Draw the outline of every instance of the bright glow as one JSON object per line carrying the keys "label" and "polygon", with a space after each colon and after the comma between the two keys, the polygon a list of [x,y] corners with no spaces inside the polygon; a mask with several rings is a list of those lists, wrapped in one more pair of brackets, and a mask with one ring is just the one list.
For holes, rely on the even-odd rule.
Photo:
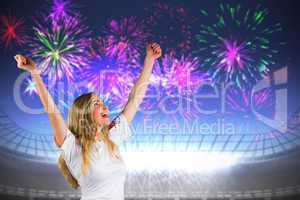
{"label": "bright glow", "polygon": [[25,93],[29,93],[27,94],[31,95],[35,93],[37,93],[36,84],[35,82],[30,79],[27,79],[27,87],[26,85]]}
{"label": "bright glow", "polygon": [[18,19],[14,16],[8,15],[9,16],[2,15],[0,18],[0,24],[1,22],[0,31],[0,42],[2,42],[3,43],[5,48],[12,47],[13,43],[14,43],[17,45],[21,45],[25,43],[25,37],[24,24],[24,20],[22,19]]}
{"label": "bright glow", "polygon": [[[80,16],[62,16],[54,24],[52,18],[48,18],[42,17],[37,20],[33,28],[34,32],[34,36],[31,38],[30,49],[33,59],[36,59],[39,64],[39,68],[44,76],[45,74],[51,85],[53,85],[66,79],[68,83],[73,83],[79,79],[79,71],[88,67],[90,63],[88,49],[90,48],[91,42],[90,36],[91,32],[85,24],[81,20]],[[57,18],[61,15],[57,14]]]}
{"label": "bright glow", "polygon": [[224,51],[223,49],[220,53],[220,58],[222,58],[218,65],[218,67],[224,67],[227,74],[228,73],[239,73],[235,71],[244,70],[245,65],[250,59],[246,52],[246,45],[243,43],[239,44],[238,45],[236,41],[229,41],[225,40],[224,43]]}
{"label": "bright glow", "polygon": [[209,153],[199,152],[123,152],[124,161],[129,171],[136,171],[145,170],[149,171],[162,170],[183,170],[187,172],[193,172],[197,171],[202,172],[206,172],[218,170],[231,167],[237,163],[239,159],[238,154],[213,152]]}

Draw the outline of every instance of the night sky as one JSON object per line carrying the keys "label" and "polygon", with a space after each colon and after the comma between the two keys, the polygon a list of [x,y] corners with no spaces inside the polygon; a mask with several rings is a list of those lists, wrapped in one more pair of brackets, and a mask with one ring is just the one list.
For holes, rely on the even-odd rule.
{"label": "night sky", "polygon": [[[269,10],[268,21],[271,24],[277,22],[281,24],[282,30],[279,35],[278,39],[286,44],[280,47],[279,52],[274,59],[277,61],[274,67],[281,68],[279,67],[288,66],[288,102],[289,112],[295,111],[299,106],[299,99],[300,101],[299,90],[300,61],[299,54],[300,47],[299,38],[300,29],[299,18],[299,1],[294,0],[280,1],[212,1],[208,0],[196,1],[177,1],[160,1],[171,6],[181,6],[187,9],[190,17],[186,22],[192,22],[191,30],[192,34],[192,43],[191,52],[196,49],[195,45],[195,35],[199,32],[201,24],[209,22],[203,20],[200,13],[201,10],[206,10],[210,15],[214,15],[215,9],[220,3],[240,4],[245,7],[254,8],[258,3]],[[45,114],[35,116],[26,114],[17,108],[13,98],[13,86],[17,77],[21,72],[16,66],[13,56],[18,53],[22,53],[27,54],[28,44],[18,45],[13,44],[7,48],[2,42],[0,55],[1,63],[1,90],[0,109],[6,113],[19,125],[24,128],[36,131],[50,132],[49,125]],[[136,17],[138,20],[142,20],[146,17],[146,13],[145,9],[151,8],[151,6],[159,1],[118,1],[114,0],[106,1],[99,1],[93,0],[85,1],[81,0],[79,1],[74,1],[74,9],[86,18],[84,22],[87,27],[91,30],[93,35],[97,35],[107,20],[116,19],[132,16]],[[11,12],[11,15],[24,20],[25,35],[32,36],[34,21],[33,19],[38,18],[39,14],[48,12],[52,1],[21,1],[11,0],[9,1],[1,1],[0,11],[1,15],[7,15]],[[37,96],[31,96],[25,101],[33,102],[37,107],[41,105]],[[159,37],[154,35],[152,39],[160,43]],[[166,49],[169,47],[162,45],[162,49]],[[174,35],[167,35],[171,39]],[[143,57],[143,53],[141,53],[141,58]],[[162,21],[158,23],[166,23]]]}

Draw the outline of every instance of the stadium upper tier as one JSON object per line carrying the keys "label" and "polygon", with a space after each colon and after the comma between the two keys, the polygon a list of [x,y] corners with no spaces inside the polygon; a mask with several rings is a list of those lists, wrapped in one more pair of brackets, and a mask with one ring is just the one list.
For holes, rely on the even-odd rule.
{"label": "stadium upper tier", "polygon": [[[290,115],[288,119],[287,131],[283,133],[278,130],[273,130],[263,131],[259,129],[252,128],[252,132],[246,132],[240,131],[234,134],[200,134],[202,133],[184,134],[179,133],[173,134],[141,134],[137,131],[134,131],[134,136],[121,145],[121,151],[126,152],[203,152],[207,153],[212,152],[231,154],[250,160],[254,158],[257,159],[275,156],[279,154],[284,154],[284,152],[291,150],[300,145],[300,122],[298,118],[298,112]],[[36,133],[21,127],[16,123],[4,112],[0,112],[0,147],[10,152],[15,152],[30,156],[38,161],[48,161],[53,162],[59,154],[59,150],[54,143],[52,134],[40,133]]]}

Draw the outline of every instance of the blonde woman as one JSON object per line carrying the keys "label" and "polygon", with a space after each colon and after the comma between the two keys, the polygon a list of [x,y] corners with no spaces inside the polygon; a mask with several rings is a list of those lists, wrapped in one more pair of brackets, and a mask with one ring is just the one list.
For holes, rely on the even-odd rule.
{"label": "blonde woman", "polygon": [[162,53],[160,46],[156,43],[152,43],[147,46],[143,69],[132,90],[126,105],[120,114],[111,122],[109,120],[109,111],[100,98],[94,93],[88,93],[77,97],[69,111],[67,125],[46,88],[40,76],[39,70],[31,59],[21,55],[16,55],[15,59],[19,68],[26,70],[31,74],[33,80],[36,84],[37,91],[54,131],[54,137],[56,145],[63,151],[59,159],[59,168],[71,187],[81,190],[81,200],[124,200],[124,185],[126,174],[126,167],[120,155],[118,148],[121,143],[131,135],[130,125],[146,92],[155,59],[159,58]]}

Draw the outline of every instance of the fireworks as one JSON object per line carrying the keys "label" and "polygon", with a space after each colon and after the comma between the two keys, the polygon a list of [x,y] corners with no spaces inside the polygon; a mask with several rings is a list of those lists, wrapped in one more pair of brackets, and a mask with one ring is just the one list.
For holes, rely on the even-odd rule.
{"label": "fireworks", "polygon": [[76,70],[80,70],[82,68],[87,66],[89,62],[88,55],[86,51],[90,44],[90,32],[86,26],[82,25],[77,17],[70,17],[70,16],[60,20],[60,26],[53,26],[50,20],[46,20],[42,23],[38,23],[34,28],[35,36],[30,44],[30,48],[32,56],[37,59],[39,68],[41,69],[43,74],[47,75],[51,83],[53,84],[65,77],[69,82],[73,81]]}
{"label": "fireworks", "polygon": [[201,84],[209,80],[207,73],[196,70],[200,63],[198,57],[187,57],[183,56],[179,59],[174,58],[171,56],[165,56],[162,62],[163,66],[162,70],[163,70],[165,80],[163,82],[165,88],[168,95],[173,94],[178,95],[182,106],[182,113],[184,117],[188,118],[192,116],[197,116],[198,114],[195,109],[187,106],[189,105],[193,107],[195,103],[192,98]]}
{"label": "fireworks", "polygon": [[103,38],[99,38],[99,39],[93,42],[93,46],[90,50],[91,57],[94,59],[90,67],[86,69],[84,75],[83,74],[84,80],[88,80],[87,87],[92,88],[105,100],[107,100],[107,104],[110,108],[114,108],[110,113],[117,113],[124,106],[128,99],[130,91],[134,84],[134,76],[131,70],[126,70],[131,68],[128,65],[127,61],[124,56],[115,56],[111,52],[112,48],[110,42]]}
{"label": "fireworks", "polygon": [[[201,28],[200,33],[196,36],[199,43],[200,47],[197,51],[204,58],[204,62],[200,66],[208,69],[215,83],[224,82],[234,82],[240,87],[245,87],[249,88],[259,80],[267,75],[271,66],[275,64],[275,56],[278,51],[276,48],[283,43],[273,41],[274,38],[279,31],[281,31],[281,27],[279,23],[271,25],[265,21],[268,16],[268,9],[262,9],[259,4],[255,9],[243,9],[240,5],[234,6],[221,4],[219,8],[218,13],[214,19],[216,21],[211,25],[202,25]],[[205,17],[209,18],[208,12],[202,11]]]}
{"label": "fireworks", "polygon": [[226,111],[230,113],[234,113],[241,116],[241,115],[244,117],[253,116],[253,111],[259,112],[269,116],[272,117],[274,114],[274,104],[275,106],[274,97],[274,92],[270,88],[264,89],[253,94],[252,94],[251,90],[245,90],[237,88],[229,88],[226,93]]}
{"label": "fireworks", "polygon": [[[217,54],[222,58],[218,64],[217,62],[217,67],[218,69],[222,69],[225,71],[226,81],[230,80],[235,79],[233,76],[238,74],[240,70],[241,71],[245,71],[247,70],[245,64],[246,66],[247,62],[251,62],[251,59],[247,56],[247,51],[244,44],[242,44],[238,45],[236,42],[232,42],[224,40],[224,49],[222,49],[218,52],[217,50],[216,53]],[[213,78],[215,78],[218,72],[213,73]],[[246,75],[242,74],[242,79],[245,80],[245,76]]]}
{"label": "fireworks", "polygon": [[107,56],[117,58],[115,59],[126,61],[126,66],[133,68],[141,67],[139,63],[140,52],[145,49],[145,45],[147,41],[149,34],[144,31],[144,26],[134,18],[130,17],[131,18],[124,18],[120,20],[109,20],[107,24],[102,31],[107,42],[106,49]]}
{"label": "fireworks", "polygon": [[205,73],[201,73],[195,69],[199,68],[198,67],[200,63],[199,64],[199,59],[196,57],[187,57],[183,56],[179,59],[173,57],[169,55],[167,55],[163,58],[162,65],[162,70],[164,75],[162,80],[165,87],[170,88],[177,88],[179,92],[179,94],[184,95],[189,95],[193,94],[197,86],[198,86],[208,78],[207,74]]}
{"label": "fireworks", "polygon": [[50,12],[47,18],[47,19],[51,20],[53,28],[58,28],[61,24],[61,20],[67,19],[69,17],[79,15],[74,11],[75,5],[71,3],[71,0],[53,0],[52,3]]}
{"label": "fireworks", "polygon": [[34,93],[36,94],[37,93],[36,84],[35,82],[30,79],[27,79],[26,87],[25,89],[25,93],[29,94],[30,95],[34,94]]}
{"label": "fireworks", "polygon": [[22,45],[25,41],[25,35],[24,37],[25,31],[24,24],[24,20],[20,19],[18,19],[15,17],[10,15],[8,16],[3,15],[2,17],[1,15],[1,27],[0,31],[1,37],[1,41],[4,45],[5,48],[11,47],[14,45],[12,44],[18,45]]}
{"label": "fireworks", "polygon": [[128,73],[124,74],[115,68],[105,64],[105,62],[101,62],[100,59],[98,64],[93,65],[93,69],[89,69],[87,73],[88,81],[88,87],[93,88],[102,98],[107,100],[108,107],[115,108],[110,112],[118,112],[124,106],[128,99],[131,90],[133,86],[133,78],[132,74]]}
{"label": "fireworks", "polygon": [[161,2],[159,2],[150,7],[146,9],[148,15],[145,21],[148,26],[149,30],[154,35],[150,38],[154,41],[159,41],[161,45],[164,49],[164,52],[180,53],[185,53],[189,51],[191,47],[192,34],[191,29],[191,24],[195,21],[191,15],[190,17],[187,10],[185,7],[166,4]]}
{"label": "fireworks", "polygon": [[152,85],[149,90],[148,95],[155,97],[155,100],[151,99],[146,99],[144,105],[143,103],[143,108],[148,109],[152,109],[156,107],[164,109],[175,108],[181,105],[181,114],[185,117],[197,116],[195,109],[187,108],[187,105],[193,106],[195,102],[193,102],[192,98],[194,94],[200,85],[205,82],[209,80],[209,78],[205,72],[196,71],[194,70],[198,68],[199,62],[198,58],[189,56],[183,56],[179,59],[167,53],[162,59],[162,64],[156,63],[154,67],[153,74],[150,81]]}
{"label": "fireworks", "polygon": [[58,21],[62,19],[73,15],[74,14],[70,14],[72,9],[71,10],[72,5],[70,1],[66,0],[53,0],[53,3],[49,16],[50,17],[52,21]]}

